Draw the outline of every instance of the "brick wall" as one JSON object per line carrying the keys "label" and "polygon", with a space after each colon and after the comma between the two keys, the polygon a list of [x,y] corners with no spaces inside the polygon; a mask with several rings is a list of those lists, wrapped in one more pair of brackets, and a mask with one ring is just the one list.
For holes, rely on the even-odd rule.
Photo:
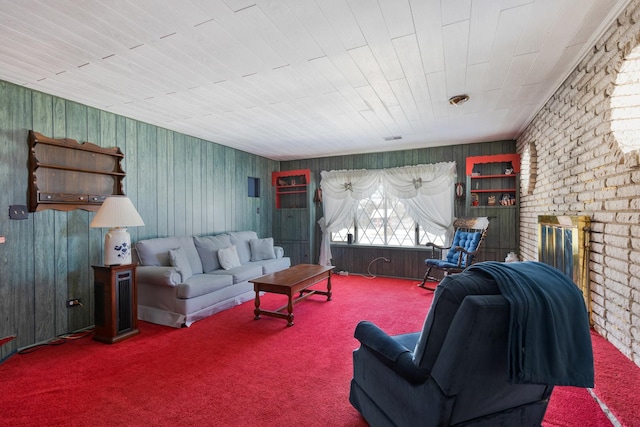
{"label": "brick wall", "polygon": [[518,140],[517,147],[527,164],[523,165],[523,184],[521,201],[520,254],[523,260],[537,260],[537,217],[542,214],[561,215],[588,215],[592,218],[590,274],[594,328],[640,367],[640,170],[637,151],[625,155],[620,149],[611,128],[611,97],[617,76],[626,55],[640,44],[640,0],[633,0],[540,111]]}

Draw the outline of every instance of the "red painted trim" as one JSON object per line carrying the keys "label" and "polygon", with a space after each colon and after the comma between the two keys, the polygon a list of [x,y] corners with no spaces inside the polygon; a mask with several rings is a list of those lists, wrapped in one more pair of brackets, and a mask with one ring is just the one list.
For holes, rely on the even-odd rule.
{"label": "red painted trim", "polygon": [[492,155],[476,156],[466,157],[466,175],[471,176],[473,169],[474,165],[479,164],[488,163],[511,162],[514,169],[514,173],[520,173],[520,155],[516,153],[511,154],[504,154]]}
{"label": "red painted trim", "polygon": [[286,171],[272,172],[272,186],[276,186],[277,179],[280,177],[286,177],[304,175],[306,180],[305,184],[309,184],[310,180],[310,169],[302,169],[300,170],[294,170]]}

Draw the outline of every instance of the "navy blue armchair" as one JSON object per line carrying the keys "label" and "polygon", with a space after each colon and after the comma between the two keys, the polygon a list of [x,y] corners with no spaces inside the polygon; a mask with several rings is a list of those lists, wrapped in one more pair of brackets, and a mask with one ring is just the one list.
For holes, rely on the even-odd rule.
{"label": "navy blue armchair", "polygon": [[383,426],[453,426],[457,425],[490,426],[539,426],[543,418],[553,385],[511,384],[507,374],[507,336],[509,321],[509,306],[494,281],[478,274],[464,272],[444,279],[435,291],[435,296],[421,332],[394,336],[389,336],[375,325],[367,321],[359,322],[354,335],[362,344],[353,354],[354,375],[351,384],[350,401],[372,427]]}
{"label": "navy blue armchair", "polygon": [[355,335],[361,345],[353,354],[353,378],[351,382],[350,401],[371,426],[540,426],[554,385],[594,387],[593,358],[588,315],[581,293],[572,281],[552,267],[536,262],[518,262],[508,263],[485,262],[475,264],[459,274],[445,277],[436,289],[433,301],[421,332],[390,336],[371,322],[363,321],[356,326]]}

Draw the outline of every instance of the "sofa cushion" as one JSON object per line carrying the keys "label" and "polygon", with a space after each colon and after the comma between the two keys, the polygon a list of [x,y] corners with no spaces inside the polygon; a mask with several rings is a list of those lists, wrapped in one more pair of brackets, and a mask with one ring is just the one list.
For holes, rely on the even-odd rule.
{"label": "sofa cushion", "polygon": [[249,243],[251,239],[257,239],[258,237],[255,231],[242,231],[240,232],[231,232],[227,234],[230,236],[231,244],[236,246],[237,251],[239,259],[241,264],[245,264],[251,260],[251,251]]}
{"label": "sofa cushion", "polygon": [[177,237],[156,238],[138,241],[135,245],[139,260],[142,265],[157,266],[171,266],[169,258],[169,250],[174,249],[179,247],[183,248],[191,266],[192,274],[199,274],[203,272],[201,261],[191,236]]}
{"label": "sofa cushion", "polygon": [[251,254],[251,261],[258,261],[272,259],[276,258],[274,250],[274,242],[273,238],[264,238],[262,239],[252,239],[249,241]]}
{"label": "sofa cushion", "polygon": [[224,248],[231,247],[230,235],[224,234],[210,236],[194,237],[194,242],[202,263],[204,273],[208,273],[221,268],[218,257],[218,250]]}
{"label": "sofa cushion", "polygon": [[182,282],[184,282],[192,276],[192,271],[191,266],[184,250],[182,247],[169,250],[169,256],[171,265],[177,268],[181,274]]}
{"label": "sofa cushion", "polygon": [[230,270],[241,265],[237,254],[236,247],[233,245],[227,248],[223,248],[218,251],[218,256],[221,267],[225,270]]}
{"label": "sofa cushion", "polygon": [[198,274],[192,276],[182,284],[177,286],[177,297],[185,299],[192,298],[211,293],[232,285],[233,281],[232,277],[219,275],[203,274]]}
{"label": "sofa cushion", "polygon": [[283,257],[279,258],[252,262],[249,264],[256,264],[261,265],[263,270],[262,274],[264,275],[269,274],[289,268],[291,265],[289,257]]}
{"label": "sofa cushion", "polygon": [[212,272],[211,275],[221,275],[232,276],[234,284],[244,282],[253,279],[257,278],[263,275],[263,267],[257,263],[250,262],[237,267],[233,268],[229,270],[224,270],[222,269]]}

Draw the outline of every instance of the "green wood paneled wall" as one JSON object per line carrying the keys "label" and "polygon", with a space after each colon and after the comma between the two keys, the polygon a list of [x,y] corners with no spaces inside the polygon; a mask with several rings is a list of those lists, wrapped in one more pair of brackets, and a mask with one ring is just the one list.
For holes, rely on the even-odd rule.
{"label": "green wood paneled wall", "polygon": [[[280,162],[280,170],[310,169],[316,187],[308,189],[313,193],[320,182],[320,172],[324,170],[363,169],[378,169],[423,164],[455,161],[457,165],[457,181],[466,182],[465,169],[466,157],[471,156],[510,153],[516,153],[515,140],[502,141],[394,151]],[[426,252],[413,249],[385,248],[349,246],[332,246],[333,263],[336,267],[336,271],[345,270],[353,273],[378,275],[421,279],[425,271],[423,261],[427,256]],[[487,259],[503,259],[506,254],[491,247],[491,243],[500,248],[507,247],[517,250],[518,233],[517,220],[510,218],[514,211],[496,209],[485,214],[492,216],[487,249]],[[322,205],[316,205],[312,210],[312,221],[315,225],[313,263],[318,261],[318,251],[321,234],[317,221],[322,215]],[[478,215],[478,210],[472,211],[469,206],[469,200],[455,205],[455,215],[458,217]],[[390,264],[374,260],[379,257],[391,258]]]}
{"label": "green wood paneled wall", "polygon": [[[145,222],[145,226],[129,229],[133,241],[160,236],[207,234],[236,230],[254,230],[263,237],[272,235],[273,190],[271,186],[271,172],[279,169],[279,163],[217,144],[171,131],[8,83],[0,81],[0,201],[0,235],[6,236],[6,243],[0,246],[0,337],[16,334],[17,339],[0,347],[0,360],[22,347],[93,325],[94,318],[92,264],[102,264],[103,230],[88,227],[94,214],[81,210],[66,212],[48,210],[29,214],[28,220],[8,220],[9,205],[27,205],[28,159],[27,131],[32,129],[55,138],[66,137],[107,147],[119,146],[125,155],[123,167],[127,173],[124,183],[125,191],[136,206]],[[261,178],[261,198],[249,198],[247,192],[247,176]],[[80,298],[84,306],[68,309],[65,302],[71,298]]]}
{"label": "green wood paneled wall", "polygon": [[[458,181],[464,181],[464,160],[469,156],[515,152],[515,141],[505,141],[281,162],[277,162],[52,96],[0,81],[0,176],[1,194],[0,235],[6,236],[7,243],[0,245],[0,337],[16,334],[17,339],[0,347],[0,360],[22,347],[92,325],[94,316],[91,264],[101,264],[104,230],[88,227],[94,214],[82,210],[63,212],[48,210],[30,214],[28,220],[8,220],[9,205],[27,205],[27,131],[31,129],[56,138],[67,137],[108,147],[118,146],[126,154],[122,165],[128,175],[124,181],[125,192],[134,202],[145,222],[145,226],[129,229],[133,241],[160,236],[206,234],[235,230],[254,230],[261,236],[272,236],[274,194],[271,185],[271,171],[311,168],[315,188],[319,183],[321,170],[373,168],[385,168],[455,160],[458,165]],[[421,277],[424,254],[419,251],[382,248],[358,248],[340,247],[334,249],[334,263],[339,270],[397,277]],[[311,219],[315,229],[312,262],[317,261],[320,232],[316,222],[322,215],[322,205],[311,205]],[[247,180],[248,176],[261,178],[261,198],[247,198]],[[517,228],[501,227],[490,230],[502,239],[517,239]],[[80,298],[84,306],[68,309],[65,303],[69,298]],[[457,216],[469,215],[466,201],[455,208]],[[369,268],[371,261],[381,256],[392,259],[391,263],[374,262]]]}

